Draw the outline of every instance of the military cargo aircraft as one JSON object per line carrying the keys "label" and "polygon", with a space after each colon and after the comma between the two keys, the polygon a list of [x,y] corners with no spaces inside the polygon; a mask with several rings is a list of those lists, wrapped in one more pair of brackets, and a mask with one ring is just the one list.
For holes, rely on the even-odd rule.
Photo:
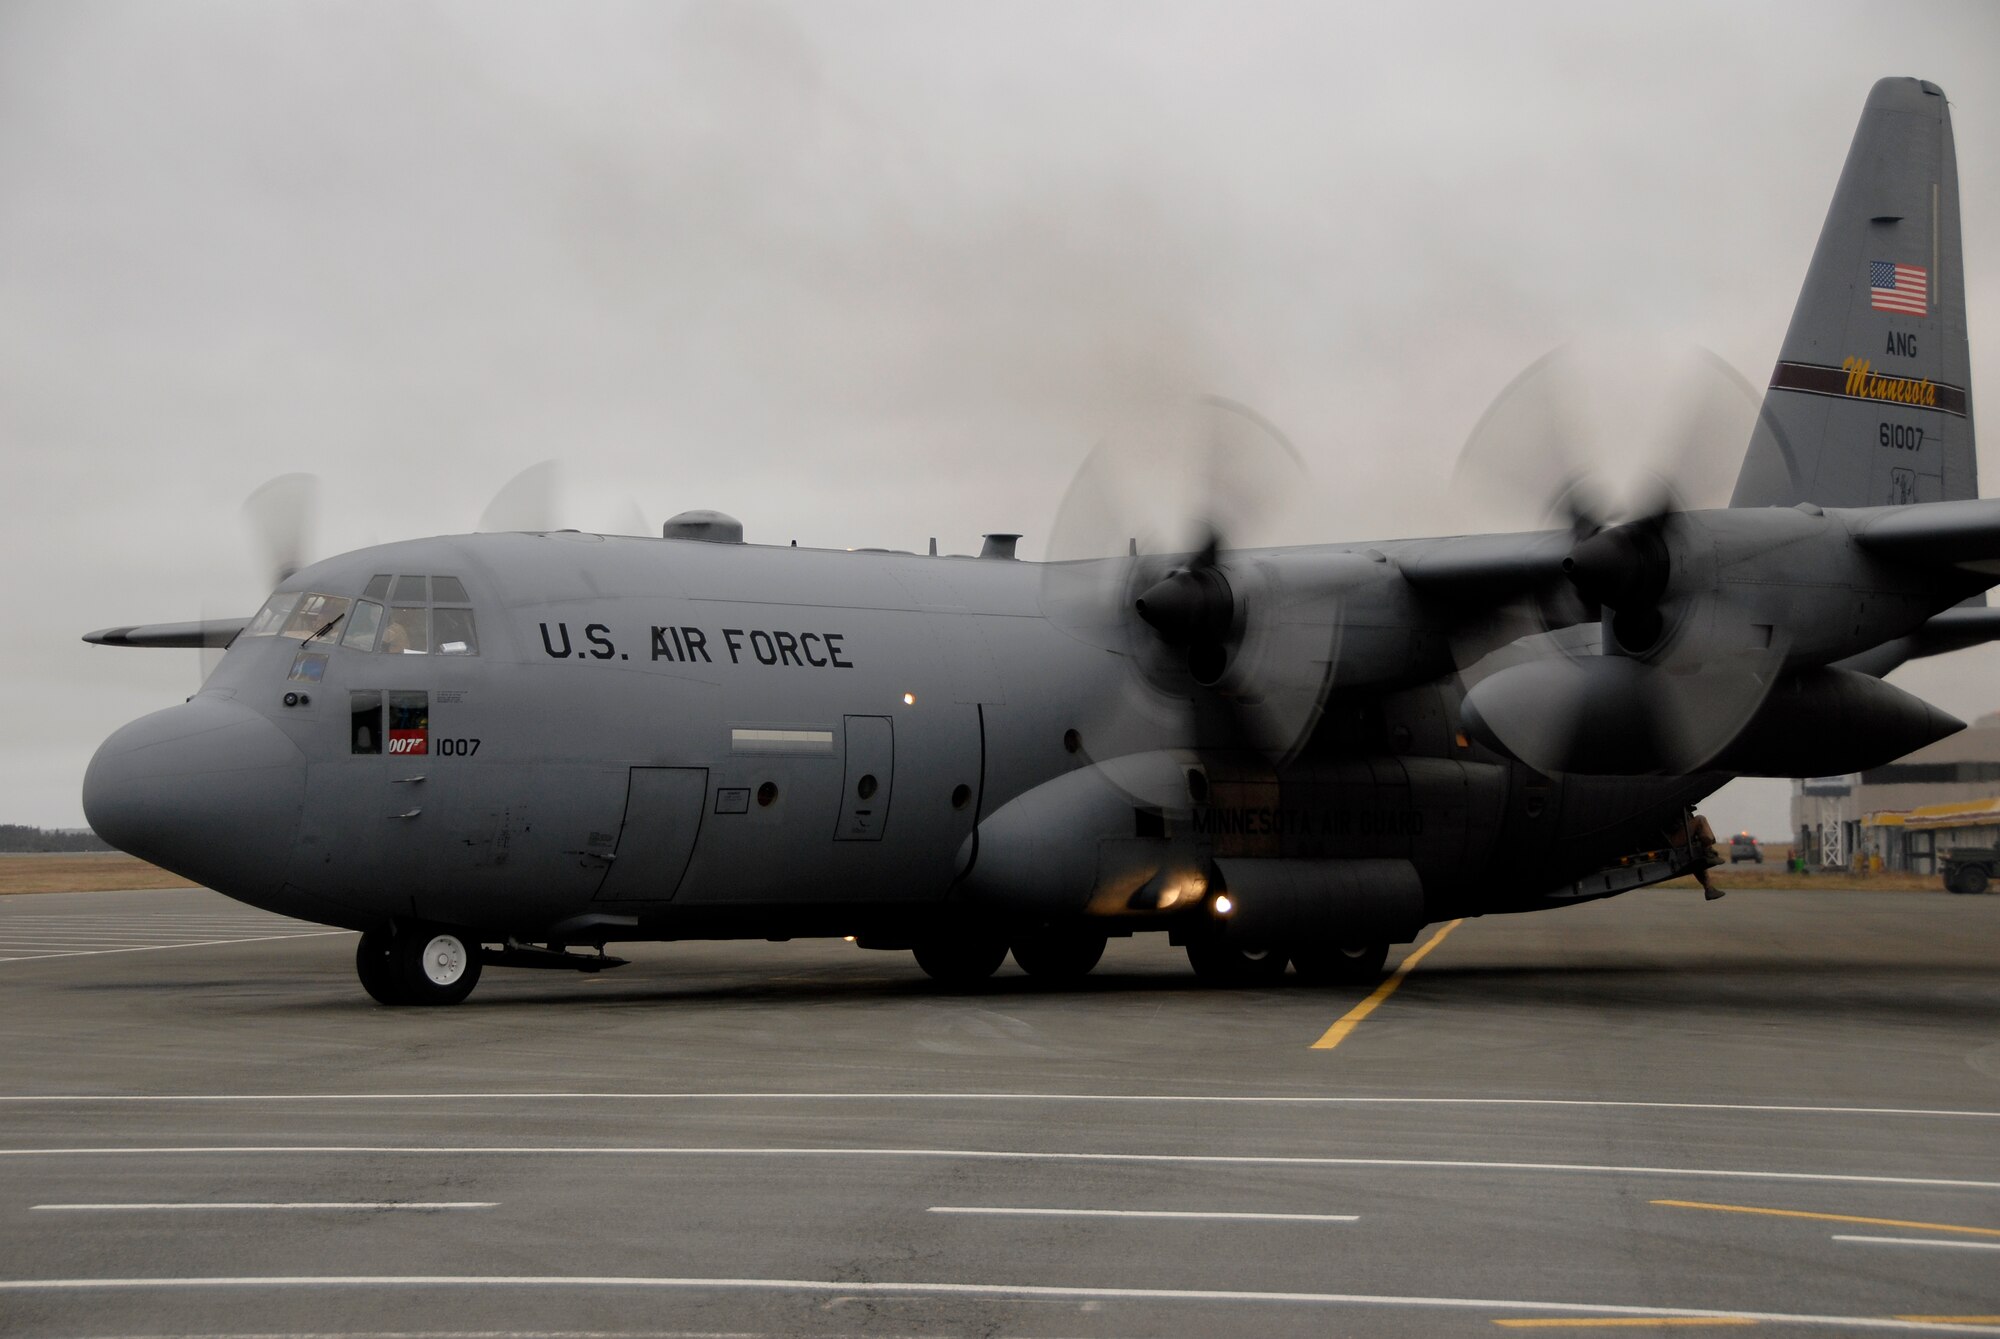
{"label": "military cargo aircraft", "polygon": [[[970,557],[758,546],[719,513],[684,513],[656,539],[554,530],[426,538],[365,549],[298,568],[250,619],[103,629],[85,640],[121,646],[228,648],[196,696],[121,728],[98,749],[83,786],[90,824],[116,846],[252,905],[360,932],[358,975],[383,1005],[462,1001],[486,967],[605,969],[618,942],[846,936],[864,948],[910,950],[933,978],[970,988],[1004,961],[1056,981],[1089,972],[1111,937],[1162,931],[1215,983],[1369,980],[1431,921],[1560,907],[1706,871],[1721,860],[1692,806],[1731,777],[1841,773],[1884,762],[1962,727],[1882,677],[1904,661],[2000,637],[1982,593],[2000,576],[2000,502],[1977,499],[1954,148],[1946,99],[1935,85],[1897,77],[1871,91],[1727,507],[1686,508],[1667,493],[1619,516],[1570,496],[1541,530],[1374,543],[1241,548],[1222,523],[1168,553],[1116,536],[1107,553],[1020,562],[1007,535]],[[1202,408],[1219,485],[1275,435],[1246,409],[1215,400]],[[1101,488],[1087,467],[1072,500]]]}

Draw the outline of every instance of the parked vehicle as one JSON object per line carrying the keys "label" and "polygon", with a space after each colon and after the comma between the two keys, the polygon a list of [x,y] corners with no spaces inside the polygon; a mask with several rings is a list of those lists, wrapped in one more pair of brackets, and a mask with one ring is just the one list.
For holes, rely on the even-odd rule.
{"label": "parked vehicle", "polygon": [[2000,847],[1966,847],[1947,851],[1940,857],[1940,869],[1945,887],[1951,892],[1961,894],[1984,894],[2000,872]]}
{"label": "parked vehicle", "polygon": [[1731,839],[1729,850],[1730,864],[1746,861],[1762,864],[1763,859],[1760,844],[1756,838],[1744,831]]}

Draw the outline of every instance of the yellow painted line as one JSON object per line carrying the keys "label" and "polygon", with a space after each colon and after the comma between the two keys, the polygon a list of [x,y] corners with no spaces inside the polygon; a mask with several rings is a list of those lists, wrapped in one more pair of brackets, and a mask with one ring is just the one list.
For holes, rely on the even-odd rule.
{"label": "yellow painted line", "polygon": [[1425,956],[1429,953],[1453,930],[1464,922],[1460,919],[1446,923],[1427,941],[1404,958],[1395,971],[1377,987],[1373,993],[1337,1021],[1312,1045],[1311,1049],[1332,1049],[1338,1046],[1354,1029],[1399,988],[1405,978]]}
{"label": "yellow painted line", "polygon": [[2000,1238],[2000,1229],[1881,1218],[1758,1207],[1672,1200],[1654,1200],[1653,1205],[1771,1216],[1959,1233]]}
{"label": "yellow painted line", "polygon": [[1619,1325],[1625,1329],[1658,1325],[1757,1325],[1748,1315],[1621,1315],[1617,1317],[1589,1317],[1585,1315],[1567,1315],[1561,1319],[1509,1319],[1505,1321],[1494,1321],[1494,1325],[1505,1325],[1510,1329],[1595,1329],[1600,1325]]}

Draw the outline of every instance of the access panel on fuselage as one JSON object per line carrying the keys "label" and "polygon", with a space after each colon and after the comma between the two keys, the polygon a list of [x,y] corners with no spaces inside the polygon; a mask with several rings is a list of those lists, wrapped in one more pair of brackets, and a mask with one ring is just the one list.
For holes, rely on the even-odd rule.
{"label": "access panel on fuselage", "polygon": [[844,716],[845,744],[845,769],[842,810],[834,839],[842,841],[880,841],[887,827],[893,779],[894,755],[893,721],[888,716]]}
{"label": "access panel on fuselage", "polygon": [[672,899],[685,874],[699,835],[708,791],[707,768],[635,767],[630,769],[627,802],[611,865],[597,896],[599,901],[664,901]]}

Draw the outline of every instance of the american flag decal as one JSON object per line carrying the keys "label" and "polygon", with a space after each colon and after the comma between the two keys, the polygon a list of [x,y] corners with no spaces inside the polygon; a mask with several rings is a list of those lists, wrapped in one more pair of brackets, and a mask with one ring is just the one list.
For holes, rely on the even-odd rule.
{"label": "american flag decal", "polygon": [[1870,261],[1869,268],[1871,307],[1875,310],[1922,317],[1928,315],[1927,291],[1927,270],[1918,266],[1881,261]]}

